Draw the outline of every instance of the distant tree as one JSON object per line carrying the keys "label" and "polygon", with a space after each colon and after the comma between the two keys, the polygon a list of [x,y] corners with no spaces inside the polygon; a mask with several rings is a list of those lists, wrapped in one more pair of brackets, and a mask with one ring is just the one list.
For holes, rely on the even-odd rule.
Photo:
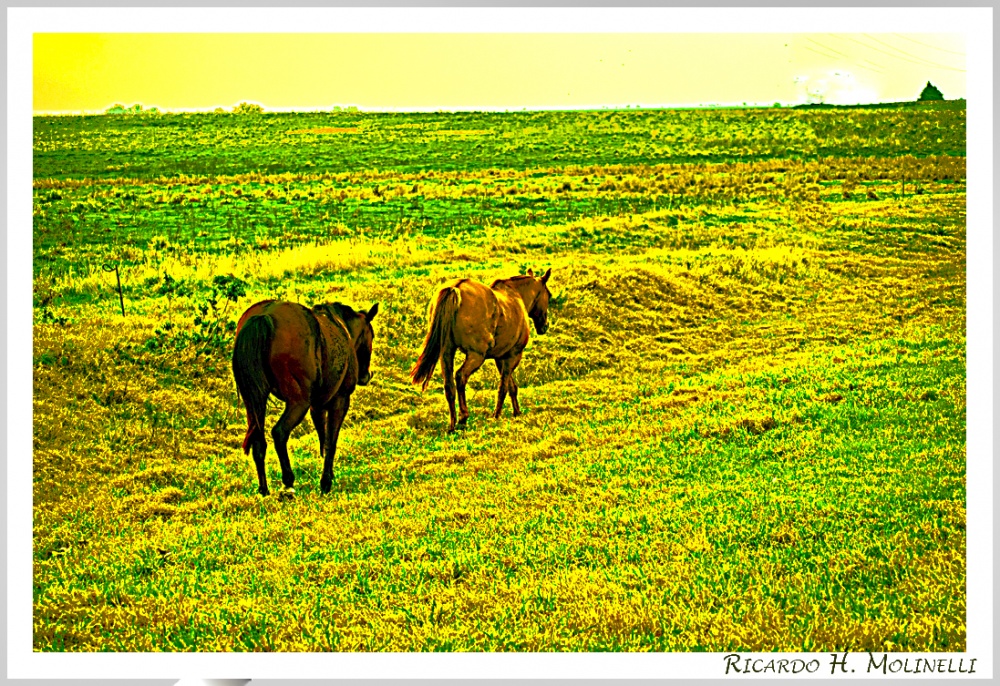
{"label": "distant tree", "polygon": [[233,114],[259,114],[263,113],[263,109],[261,105],[254,103],[240,102],[233,110]]}
{"label": "distant tree", "polygon": [[944,100],[943,95],[939,89],[934,86],[928,80],[927,84],[919,96],[918,101],[940,101]]}
{"label": "distant tree", "polygon": [[105,109],[105,114],[120,114],[129,115],[152,114],[158,113],[158,109],[154,107],[144,111],[141,104],[137,103],[131,106],[125,106],[121,104],[116,104],[106,110]]}

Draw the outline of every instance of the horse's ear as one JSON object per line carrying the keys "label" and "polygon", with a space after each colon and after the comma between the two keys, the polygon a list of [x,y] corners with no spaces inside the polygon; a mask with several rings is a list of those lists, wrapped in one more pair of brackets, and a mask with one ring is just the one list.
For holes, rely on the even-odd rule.
{"label": "horse's ear", "polygon": [[379,306],[378,302],[371,307],[366,316],[366,317],[369,322],[374,318],[378,311]]}
{"label": "horse's ear", "polygon": [[551,274],[551,269],[550,267],[540,279],[540,281],[544,284],[546,283],[549,278]]}
{"label": "horse's ear", "polygon": [[530,267],[527,272],[527,276],[533,277],[534,275],[533,271]]}

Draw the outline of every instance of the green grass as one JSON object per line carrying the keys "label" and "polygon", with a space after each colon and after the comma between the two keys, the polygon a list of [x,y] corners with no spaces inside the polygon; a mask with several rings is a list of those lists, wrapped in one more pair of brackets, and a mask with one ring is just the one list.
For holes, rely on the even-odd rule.
{"label": "green grass", "polygon": [[[35,117],[35,178],[142,178],[242,174],[252,172],[271,174],[312,172],[345,173],[365,168],[398,174],[434,170],[446,173],[495,168],[542,170],[551,166],[632,165],[802,159],[848,156],[875,157],[965,155],[965,109],[950,102],[915,108],[872,107],[848,110],[796,109],[663,110],[479,113],[357,113],[267,114],[247,117],[189,114],[132,117],[98,116]],[[343,133],[293,133],[330,127]]]}

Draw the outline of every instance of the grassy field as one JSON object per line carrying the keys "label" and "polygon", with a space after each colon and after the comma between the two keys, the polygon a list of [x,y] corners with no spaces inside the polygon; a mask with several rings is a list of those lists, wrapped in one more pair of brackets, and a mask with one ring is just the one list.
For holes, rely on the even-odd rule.
{"label": "grassy field", "polygon": [[[961,651],[966,644],[965,496],[966,346],[965,110],[948,103],[936,107],[835,110],[755,110],[470,114],[161,115],[36,118],[33,246],[34,648],[45,651],[648,651]],[[253,463],[240,449],[246,425],[229,367],[233,323],[249,304],[271,296],[311,304],[337,300],[365,309],[379,301],[372,385],[357,390],[341,436],[332,494],[320,495],[318,442],[306,420],[289,441],[298,494],[291,500],[257,496]],[[450,436],[440,375],[420,394],[406,376],[422,345],[429,299],[450,279],[505,277],[552,267],[550,331],[532,338],[517,374],[523,417],[491,419],[499,374],[488,363],[469,382],[469,428]],[[278,484],[278,461],[269,446],[268,479]],[[122,279],[124,318],[115,285],[115,265]]]}

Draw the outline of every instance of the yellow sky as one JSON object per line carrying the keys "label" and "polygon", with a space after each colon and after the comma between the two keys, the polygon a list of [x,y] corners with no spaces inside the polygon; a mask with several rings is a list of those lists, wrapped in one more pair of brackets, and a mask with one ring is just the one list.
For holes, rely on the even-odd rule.
{"label": "yellow sky", "polygon": [[155,106],[163,110],[229,108],[241,101],[259,102],[267,110],[326,110],[335,105],[355,105],[365,109],[515,109],[760,103],[822,101],[838,104],[915,99],[928,80],[950,98],[966,97],[964,39],[958,34],[419,34],[292,34],[38,33],[33,36],[33,108],[35,112],[102,111],[115,103]]}

